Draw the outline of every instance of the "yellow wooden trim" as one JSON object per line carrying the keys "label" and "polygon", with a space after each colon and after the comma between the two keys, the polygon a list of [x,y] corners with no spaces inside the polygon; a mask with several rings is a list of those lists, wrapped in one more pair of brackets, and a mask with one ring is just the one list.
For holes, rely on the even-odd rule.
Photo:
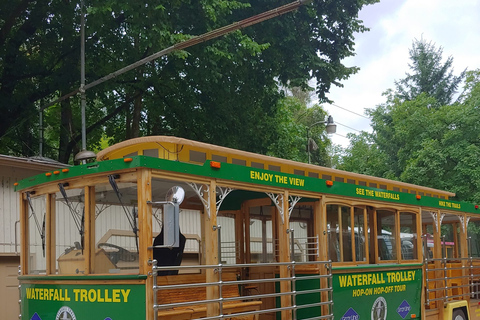
{"label": "yellow wooden trim", "polygon": [[[52,193],[55,193],[59,191],[58,187],[58,183],[68,182],[70,184],[64,188],[67,190],[83,188],[86,186],[94,186],[100,184],[109,184],[107,173],[103,172],[101,173],[95,174],[73,178],[66,179],[58,181],[50,182],[30,188],[22,190],[22,192],[32,191],[35,192],[35,197]],[[117,179],[117,182],[136,182],[136,169],[126,169],[115,172],[120,175],[120,179]]]}

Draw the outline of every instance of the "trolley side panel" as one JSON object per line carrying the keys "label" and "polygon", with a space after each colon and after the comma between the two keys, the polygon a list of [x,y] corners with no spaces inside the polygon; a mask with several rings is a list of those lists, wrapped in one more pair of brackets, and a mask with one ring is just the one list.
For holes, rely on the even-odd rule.
{"label": "trolley side panel", "polygon": [[145,319],[146,315],[145,298],[145,286],[141,284],[99,284],[91,285],[69,284],[41,284],[23,283],[21,286],[22,319],[34,320],[59,319],[94,320],[101,320],[110,319],[114,320],[131,319]]}
{"label": "trolley side panel", "polygon": [[382,319],[397,320],[409,319],[413,317],[420,318],[421,312],[422,269],[395,269],[386,271],[382,270],[363,272],[333,274],[333,297],[335,302],[334,309],[334,313],[335,319],[351,320],[364,319]]}

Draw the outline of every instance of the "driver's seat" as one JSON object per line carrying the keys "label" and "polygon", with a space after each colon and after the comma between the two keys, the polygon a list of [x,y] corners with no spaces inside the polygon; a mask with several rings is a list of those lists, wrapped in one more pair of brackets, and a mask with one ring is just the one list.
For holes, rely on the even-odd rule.
{"label": "driver's seat", "polygon": [[[180,243],[178,248],[153,248],[153,257],[157,262],[157,266],[180,266],[182,261],[183,255],[186,239],[186,238],[180,231],[179,236]],[[153,246],[160,246],[164,244],[164,239],[163,226],[160,234],[154,239]],[[179,270],[165,270],[163,271],[159,271],[157,275],[177,275]]]}

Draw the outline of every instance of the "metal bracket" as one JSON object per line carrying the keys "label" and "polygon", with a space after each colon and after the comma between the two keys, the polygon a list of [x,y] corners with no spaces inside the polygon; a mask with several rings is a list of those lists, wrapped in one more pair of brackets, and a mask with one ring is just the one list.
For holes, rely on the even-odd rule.
{"label": "metal bracket", "polygon": [[267,192],[266,194],[269,196],[274,203],[276,207],[277,208],[282,220],[282,223],[285,223],[284,218],[283,199],[283,194],[276,194]]}
{"label": "metal bracket", "polygon": [[217,189],[218,199],[216,202],[216,213],[218,216],[218,212],[221,205],[224,200],[228,194],[234,190],[236,190],[235,189],[227,187],[223,187],[217,186],[216,189]]}
{"label": "metal bracket", "polygon": [[433,221],[434,220],[435,229],[438,233],[438,225],[437,214],[436,212],[428,211],[426,212],[429,212],[432,217]]}
{"label": "metal bracket", "polygon": [[296,204],[301,198],[302,197],[296,196],[289,196],[289,219]]}
{"label": "metal bracket", "polygon": [[[196,183],[190,182],[188,184],[195,192],[199,197],[200,198],[209,217],[210,217],[210,189],[208,185],[204,185],[204,184],[197,185]],[[207,194],[207,198],[205,200],[204,196],[204,192],[205,193]]]}
{"label": "metal bracket", "polygon": [[440,217],[439,221],[440,219],[439,224],[441,225],[443,220],[446,215],[445,213],[441,213],[440,216]]}
{"label": "metal bracket", "polygon": [[468,222],[470,218],[471,217],[467,217],[467,219],[463,216],[458,216],[460,221],[462,225],[462,229],[465,234],[466,232],[466,224],[468,224]]}

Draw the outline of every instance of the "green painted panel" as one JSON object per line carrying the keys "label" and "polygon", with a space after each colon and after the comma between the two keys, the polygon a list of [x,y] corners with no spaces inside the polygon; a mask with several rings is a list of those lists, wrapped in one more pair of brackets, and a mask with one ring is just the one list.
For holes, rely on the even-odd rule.
{"label": "green painted panel", "polygon": [[392,271],[379,271],[336,274],[333,277],[333,290],[334,312],[335,319],[346,320],[372,319],[373,320],[396,320],[411,319],[413,314],[419,319],[421,314],[422,269],[415,268]]}
{"label": "green painted panel", "polygon": [[33,320],[57,320],[61,319],[78,320],[115,320],[146,319],[145,286],[141,284],[130,285],[126,284],[99,285],[63,284],[59,285],[47,284],[22,284],[21,289],[21,305],[22,319]]}
{"label": "green painted panel", "polygon": [[96,173],[108,172],[123,169],[143,167],[181,173],[186,173],[198,176],[209,177],[226,180],[245,182],[260,185],[271,186],[296,190],[303,190],[321,193],[394,203],[436,208],[462,212],[480,213],[480,209],[476,209],[473,204],[424,196],[419,199],[413,194],[385,190],[338,182],[334,182],[332,186],[326,186],[326,180],[248,167],[226,163],[222,163],[220,169],[210,168],[210,161],[206,161],[203,165],[199,165],[179,162],[143,156],[135,156],[131,162],[125,162],[121,159],[117,159],[70,167],[67,173],[62,172],[48,176],[44,174],[22,180],[16,188],[17,191],[47,182],[55,182],[63,179]]}

